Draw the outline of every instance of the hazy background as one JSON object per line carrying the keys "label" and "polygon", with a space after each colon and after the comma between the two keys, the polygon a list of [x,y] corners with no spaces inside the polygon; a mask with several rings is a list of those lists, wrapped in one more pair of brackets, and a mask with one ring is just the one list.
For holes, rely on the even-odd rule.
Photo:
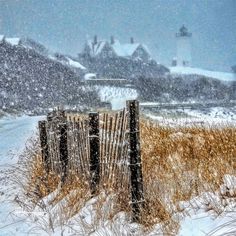
{"label": "hazy background", "polygon": [[185,24],[193,34],[192,43],[192,50],[193,66],[225,71],[229,71],[231,66],[236,63],[236,0],[122,0],[0,0],[0,33],[10,37],[19,36],[17,37],[28,36],[42,43],[49,48],[54,51],[75,55],[81,50],[85,42],[86,38],[92,38],[95,33],[100,38],[109,39],[112,34],[122,42],[128,42],[131,35],[137,41],[147,44],[154,58],[166,65],[170,65],[173,56],[175,56],[176,49],[175,34],[182,24]]}

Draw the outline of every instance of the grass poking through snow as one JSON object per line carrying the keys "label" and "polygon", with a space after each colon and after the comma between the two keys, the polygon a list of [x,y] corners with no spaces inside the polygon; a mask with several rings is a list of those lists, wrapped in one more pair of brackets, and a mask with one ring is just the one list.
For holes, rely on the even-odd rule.
{"label": "grass poking through snow", "polygon": [[[179,229],[179,219],[189,214],[187,207],[183,203],[192,201],[190,200],[205,193],[212,193],[217,194],[217,201],[210,194],[205,197],[204,201],[193,207],[198,208],[203,208],[206,212],[210,211],[220,215],[236,196],[235,180],[232,177],[232,183],[224,184],[225,176],[235,176],[236,160],[236,127],[229,127],[172,127],[160,126],[155,123],[144,120],[141,123],[141,145],[142,163],[144,183],[145,206],[142,212],[141,225],[143,232],[148,232],[158,225],[161,233],[169,235],[176,235]],[[32,150],[28,150],[28,154],[27,160],[22,167],[25,174],[25,181],[20,181],[25,195],[36,207],[41,200],[50,196],[50,200],[47,205],[55,206],[63,201],[63,207],[59,208],[58,212],[61,216],[58,224],[67,224],[68,220],[79,215],[81,210],[85,207],[90,198],[89,182],[71,172],[65,184],[61,185],[59,176],[55,172],[46,173],[43,166],[38,145],[33,145]],[[129,189],[124,187],[119,188],[115,187],[101,188],[100,191],[92,204],[91,223],[83,223],[80,216],[81,227],[87,227],[87,232],[97,231],[107,221],[112,222],[119,212],[127,212],[128,219],[131,213],[130,202],[130,194]]]}

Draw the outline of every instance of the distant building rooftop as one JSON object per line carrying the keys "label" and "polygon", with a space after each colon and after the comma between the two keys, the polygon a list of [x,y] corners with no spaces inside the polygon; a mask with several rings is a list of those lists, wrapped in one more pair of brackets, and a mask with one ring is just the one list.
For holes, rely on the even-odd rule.
{"label": "distant building rooftop", "polygon": [[105,55],[109,56],[110,55],[121,57],[126,57],[130,58],[133,57],[147,59],[151,57],[148,49],[146,45],[144,44],[134,42],[134,40],[132,36],[129,43],[127,43],[123,44],[112,36],[110,42],[106,40],[98,40],[96,35],[95,37],[94,35],[94,40],[88,40],[85,46],[84,50],[84,54],[88,53],[90,56],[95,57],[102,55],[105,57]]}

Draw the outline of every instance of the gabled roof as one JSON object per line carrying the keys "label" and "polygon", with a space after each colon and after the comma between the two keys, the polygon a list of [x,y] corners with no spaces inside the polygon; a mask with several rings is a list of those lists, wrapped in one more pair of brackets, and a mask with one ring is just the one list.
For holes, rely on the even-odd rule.
{"label": "gabled roof", "polygon": [[104,46],[105,46],[107,42],[105,41],[100,41],[95,44],[94,43],[93,41],[89,40],[88,39],[87,43],[90,48],[91,52],[92,55],[95,56],[99,54],[102,50]]}
{"label": "gabled roof", "polygon": [[126,57],[132,56],[135,51],[140,45],[139,43],[127,44],[119,44],[121,43],[117,40],[115,40],[115,43],[111,45],[117,55],[117,56]]}
{"label": "gabled roof", "polygon": [[118,41],[120,40],[114,40],[114,43],[112,44],[104,40],[100,41],[98,41],[95,45],[93,41],[89,40],[88,39],[87,44],[91,51],[91,55],[96,56],[102,51],[105,46],[106,45],[110,47],[111,47],[116,55],[122,57],[131,57],[137,49],[138,47],[142,47],[146,52],[150,54],[148,49],[147,46],[139,43],[132,43],[122,44]]}

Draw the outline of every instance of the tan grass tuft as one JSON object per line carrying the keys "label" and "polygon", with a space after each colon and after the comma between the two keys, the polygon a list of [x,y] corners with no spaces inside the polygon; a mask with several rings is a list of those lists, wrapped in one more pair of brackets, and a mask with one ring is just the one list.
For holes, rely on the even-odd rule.
{"label": "tan grass tuft", "polygon": [[[178,204],[182,201],[188,201],[205,192],[217,192],[223,183],[223,179],[226,174],[235,175],[236,161],[236,127],[178,127],[174,128],[161,126],[145,121],[141,121],[141,132],[142,162],[144,185],[145,206],[142,212],[142,217],[141,222],[145,230],[149,231],[157,224],[161,224],[162,231],[164,235],[176,235],[179,228],[178,220],[175,216],[179,213],[184,213],[185,209]],[[97,214],[97,221],[102,219],[107,220],[112,220],[116,214],[122,211],[126,212],[130,215],[131,211],[130,202],[130,190],[119,185],[110,186],[108,180],[103,182],[103,187],[101,187],[99,196],[94,208]],[[66,219],[75,216],[90,198],[89,183],[74,173],[70,173],[66,182],[60,189],[59,193],[51,200],[51,205],[59,202],[63,199],[67,199],[64,208]],[[53,192],[58,188],[60,181],[60,177],[53,172],[46,174],[40,155],[38,154],[33,156],[32,165],[28,166],[30,175],[26,189],[27,195],[31,197],[35,202]],[[205,211],[215,211],[216,214],[220,214],[223,207],[227,206],[225,199],[236,199],[236,191],[228,190],[221,194],[220,207],[214,205],[206,199]],[[104,212],[104,205],[106,205],[106,215]]]}

